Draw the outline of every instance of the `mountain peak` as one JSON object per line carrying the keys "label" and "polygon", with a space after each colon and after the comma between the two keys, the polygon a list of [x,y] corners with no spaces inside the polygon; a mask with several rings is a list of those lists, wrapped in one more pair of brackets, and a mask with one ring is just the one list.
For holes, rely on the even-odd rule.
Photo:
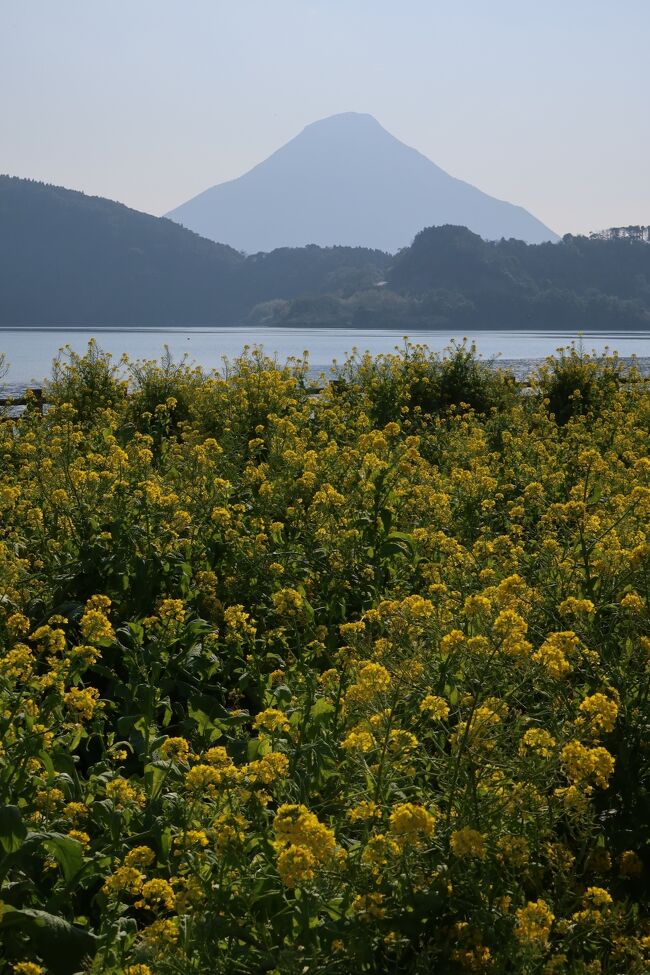
{"label": "mountain peak", "polygon": [[370,114],[349,111],[328,116],[310,123],[304,127],[303,132],[305,131],[330,128],[365,129],[373,128],[385,131],[378,121]]}
{"label": "mountain peak", "polygon": [[423,226],[450,224],[463,225],[487,239],[516,237],[531,243],[558,239],[555,234],[524,209],[491,197],[472,186],[452,177],[416,150],[397,140],[369,113],[346,112],[320,119],[306,126],[298,135],[241,177],[212,187],[166,215],[201,235],[251,253],[307,244],[361,246],[394,252],[408,244]]}

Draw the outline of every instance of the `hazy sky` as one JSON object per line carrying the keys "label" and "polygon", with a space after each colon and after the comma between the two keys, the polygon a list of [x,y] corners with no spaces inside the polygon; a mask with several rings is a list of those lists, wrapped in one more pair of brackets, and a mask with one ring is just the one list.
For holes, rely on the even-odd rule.
{"label": "hazy sky", "polygon": [[524,206],[559,233],[585,231],[618,224],[650,223],[650,57],[650,0],[376,0],[0,0],[0,172],[40,179],[112,198],[159,215],[213,184],[242,174],[314,120],[343,111],[371,112],[396,137],[420,150],[444,169],[495,196]]}

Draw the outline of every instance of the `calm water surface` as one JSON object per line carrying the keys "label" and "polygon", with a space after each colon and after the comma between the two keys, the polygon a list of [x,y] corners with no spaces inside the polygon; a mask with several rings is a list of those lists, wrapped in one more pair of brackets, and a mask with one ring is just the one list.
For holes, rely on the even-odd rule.
{"label": "calm water surface", "polygon": [[[240,354],[245,345],[260,345],[268,355],[277,355],[279,362],[308,350],[312,369],[316,372],[329,369],[334,359],[341,361],[354,349],[374,353],[389,352],[403,345],[404,333],[399,330],[311,329],[265,327],[143,328],[117,328],[73,329],[24,327],[20,328],[0,328],[0,351],[5,353],[11,367],[4,381],[9,387],[39,384],[49,376],[52,361],[61,347],[68,344],[76,351],[83,352],[90,338],[95,336],[101,348],[117,357],[126,351],[131,359],[159,358],[166,344],[176,360],[187,354],[189,360],[207,369],[221,368],[223,356],[230,358]],[[585,351],[616,350],[622,356],[650,357],[650,332],[586,333],[554,331],[514,332],[490,331],[466,332],[417,331],[409,335],[412,341],[425,344],[433,350],[443,350],[452,339],[460,340],[465,335],[485,358],[499,357],[505,360],[518,360],[523,368],[525,361],[542,358],[574,340],[581,341]]]}

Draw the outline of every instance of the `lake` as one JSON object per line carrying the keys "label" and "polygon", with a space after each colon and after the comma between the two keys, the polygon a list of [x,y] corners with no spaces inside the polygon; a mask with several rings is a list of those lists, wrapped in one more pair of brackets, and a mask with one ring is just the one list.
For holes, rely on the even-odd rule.
{"label": "lake", "polygon": [[[327,370],[335,359],[341,362],[354,348],[374,354],[393,351],[397,345],[403,347],[404,333],[399,330],[371,330],[314,328],[238,327],[167,328],[121,328],[67,329],[42,327],[0,328],[0,352],[5,352],[10,368],[4,382],[10,389],[39,384],[49,376],[52,360],[63,345],[70,344],[74,350],[82,353],[91,337],[95,337],[101,348],[117,357],[125,352],[133,359],[159,358],[166,344],[176,360],[187,354],[190,360],[207,369],[220,368],[224,356],[231,358],[239,354],[246,344],[262,346],[265,352],[283,361],[289,356],[309,351],[312,370],[316,372]],[[559,346],[580,340],[586,351],[616,350],[622,356],[650,357],[650,332],[569,332],[548,330],[523,332],[476,331],[464,333],[469,340],[475,342],[479,353],[486,358],[498,357],[514,366],[517,373],[524,374],[530,361],[552,354]],[[452,339],[461,340],[464,335],[458,332],[416,331],[409,336],[413,342],[424,343],[433,350],[442,350]]]}

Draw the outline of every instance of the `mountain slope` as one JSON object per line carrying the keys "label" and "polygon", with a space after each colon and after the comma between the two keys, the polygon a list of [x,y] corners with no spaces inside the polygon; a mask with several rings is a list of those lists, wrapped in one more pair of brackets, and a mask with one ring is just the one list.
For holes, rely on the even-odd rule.
{"label": "mountain slope", "polygon": [[0,325],[226,325],[245,320],[251,308],[260,302],[333,292],[344,294],[380,280],[389,262],[389,255],[375,251],[337,247],[323,249],[316,247],[257,255],[247,259],[233,248],[204,239],[166,219],[141,213],[109,200],[29,180],[0,175]]}
{"label": "mountain slope", "polygon": [[229,247],[206,240],[168,220],[141,213],[107,200],[27,180],[0,176],[0,325],[162,326],[225,325],[238,323],[400,328],[403,334],[413,329],[526,328],[606,328],[611,330],[650,328],[650,245],[634,240],[567,237],[557,244],[530,245],[515,239],[488,242],[462,226],[440,226],[419,231],[411,245],[393,256],[381,251],[340,246],[284,248],[247,257]]}
{"label": "mountain slope", "polygon": [[213,240],[219,240],[250,253],[288,246],[341,244],[376,248],[392,252],[408,245],[423,226],[453,224],[466,226],[486,239],[517,238],[532,243],[559,239],[555,234],[524,209],[491,197],[470,185],[452,177],[420,153],[395,139],[370,114],[344,113],[313,123],[270,157],[239,178],[211,188],[166,214],[169,218]]}
{"label": "mountain slope", "polygon": [[201,238],[170,221],[144,214],[109,200],[29,180],[0,176],[0,324],[96,325],[136,325],[195,324],[230,321],[237,308],[232,277],[245,259],[231,248]]}

